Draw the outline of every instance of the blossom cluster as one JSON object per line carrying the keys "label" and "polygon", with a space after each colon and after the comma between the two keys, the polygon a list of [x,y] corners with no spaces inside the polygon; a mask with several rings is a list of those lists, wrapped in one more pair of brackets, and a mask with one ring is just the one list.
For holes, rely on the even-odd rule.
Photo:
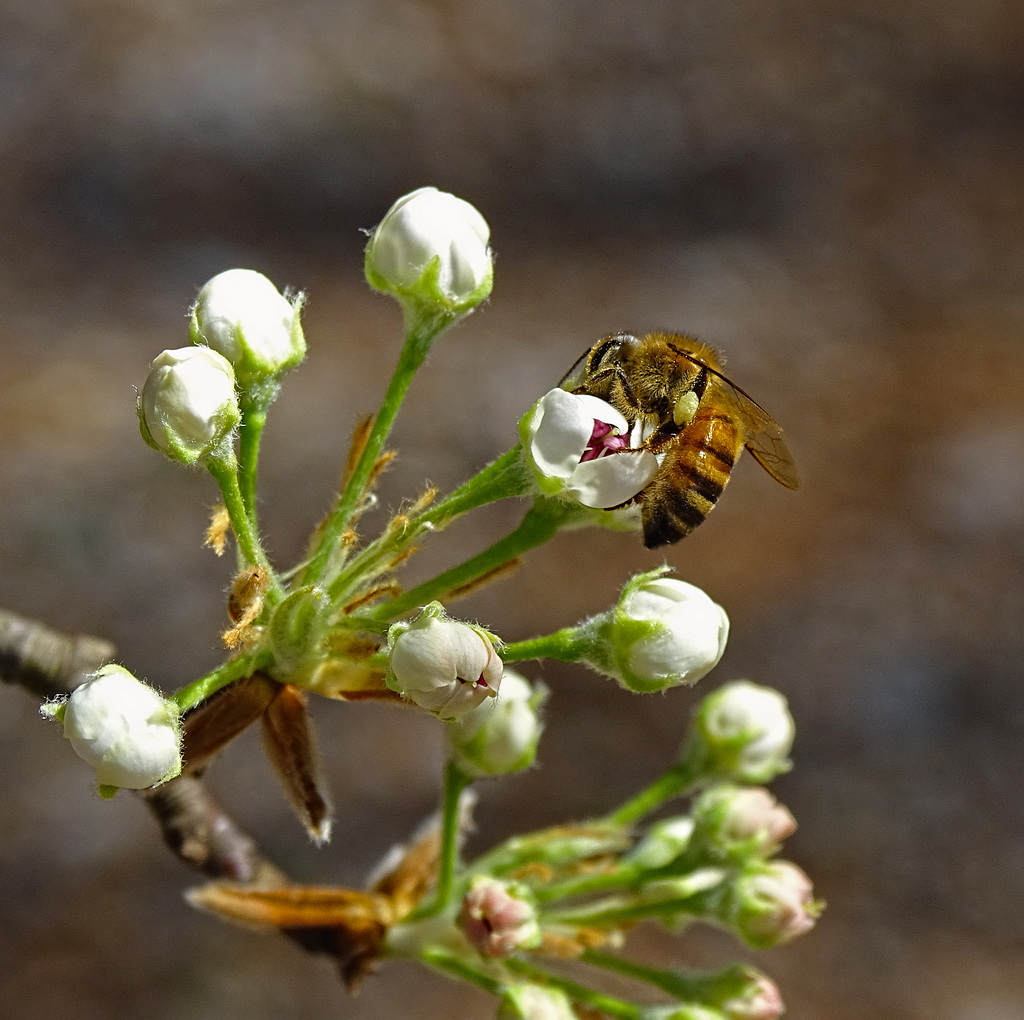
{"label": "blossom cluster", "polygon": [[[635,532],[640,526],[639,506],[665,463],[642,414],[631,420],[604,399],[556,386],[522,414],[514,447],[446,497],[430,490],[395,514],[372,541],[359,537],[377,479],[390,458],[385,443],[407,388],[438,336],[488,298],[494,281],[489,225],[471,204],[433,188],[421,188],[398,200],[368,237],[364,266],[368,284],[399,302],[407,334],[380,412],[355,430],[344,483],[298,564],[277,568],[262,546],[256,476],[262,429],[285,378],[306,356],[301,293],[283,292],[263,274],[245,267],[220,273],[202,287],[191,310],[188,345],[157,355],[136,401],[143,440],[174,462],[208,468],[221,493],[206,540],[219,556],[233,535],[238,565],[227,605],[232,626],[221,635],[232,655],[219,667],[166,698],[120,666],[106,665],[67,697],[43,706],[93,773],[103,796],[167,784],[184,771],[198,773],[244,728],[260,719],[270,760],[309,836],[321,844],[330,833],[331,810],[306,704],[312,694],[348,701],[398,701],[433,716],[443,725],[447,760],[439,821],[366,890],[312,898],[331,906],[280,926],[349,929],[366,962],[386,956],[407,956],[495,993],[499,1017],[568,1020],[578,1007],[646,1020],[772,1020],[783,1008],[775,985],[750,967],[732,967],[708,976],[644,968],[612,953],[633,923],[648,917],[675,929],[695,919],[726,927],[755,948],[781,944],[810,929],[820,909],[805,873],[776,857],[796,822],[763,786],[788,768],[795,725],[782,695],[744,680],[722,686],[700,701],[677,759],[656,782],[602,818],[511,837],[473,862],[460,860],[471,783],[529,769],[537,760],[549,688],[510,667],[539,659],[581,664],[637,695],[691,687],[718,666],[727,648],[730,617],[709,594],[659,568],[630,577],[610,608],[546,634],[514,641],[450,612],[458,596],[506,573],[510,565],[563,530],[595,526]],[[525,499],[529,506],[517,528],[482,552],[412,587],[403,587],[401,567],[429,537],[480,506],[505,498]],[[536,961],[559,954],[654,985],[673,1000],[671,1006],[637,1007],[561,979]],[[220,885],[194,896],[192,901],[244,921],[249,890]],[[259,890],[258,920],[266,924],[268,905],[294,897],[291,888]],[[687,810],[643,827],[654,811],[688,797]],[[674,423],[686,427],[701,400],[695,390],[679,398],[690,411]]]}

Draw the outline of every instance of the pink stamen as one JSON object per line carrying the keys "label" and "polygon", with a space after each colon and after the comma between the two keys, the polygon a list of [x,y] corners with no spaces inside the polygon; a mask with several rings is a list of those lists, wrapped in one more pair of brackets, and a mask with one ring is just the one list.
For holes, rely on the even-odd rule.
{"label": "pink stamen", "polygon": [[626,437],[619,435],[613,426],[595,419],[591,437],[581,458],[581,463],[618,452],[628,446]]}

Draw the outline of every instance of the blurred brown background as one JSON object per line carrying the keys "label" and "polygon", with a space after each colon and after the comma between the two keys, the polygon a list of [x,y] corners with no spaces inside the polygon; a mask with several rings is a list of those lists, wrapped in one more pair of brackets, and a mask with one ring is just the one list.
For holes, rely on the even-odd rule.
{"label": "blurred brown background", "polygon": [[[713,517],[666,559],[728,608],[734,628],[726,658],[702,689],[741,674],[784,691],[799,722],[795,771],[775,786],[802,824],[786,852],[809,871],[830,908],[811,936],[756,958],[781,984],[792,1017],[814,1020],[1008,1020],[1024,1015],[1024,694],[1024,245],[1024,9],[1017,2],[669,0],[386,0],[5,0],[0,7],[0,602],[60,627],[108,636],[135,672],[171,689],[216,664],[228,567],[199,546],[213,482],[166,463],[139,440],[132,402],[152,356],[186,342],[185,311],[206,277],[239,264],[308,291],[309,360],[290,378],[268,428],[263,468],[264,529],[278,562],[291,562],[330,499],[352,424],[382,393],[398,343],[398,311],[361,284],[361,236],[402,192],[429,182],[473,200],[490,220],[498,258],[493,301],[444,340],[415,384],[393,439],[402,456],[381,490],[390,507],[429,480],[448,488],[513,444],[516,419],[597,337],[620,328],[690,330],[729,352],[730,373],[784,424],[806,481],[791,495],[745,458]],[[0,1009],[9,1018],[488,1018],[489,1000],[406,965],[392,965],[350,1000],[325,959],[191,912],[180,894],[195,878],[165,852],[143,807],[128,795],[103,804],[70,750],[20,690],[0,691]],[[211,781],[278,862],[299,879],[353,884],[433,806],[441,760],[437,725],[412,713],[327,703],[317,713],[340,816],[330,848],[314,851],[291,818],[252,736],[216,765]],[[672,756],[695,693],[633,698],[592,674],[549,666],[527,670],[554,688],[540,769],[483,788],[476,848],[517,830],[603,810],[655,775]],[[509,580],[462,603],[458,611],[515,640],[607,607],[628,574],[663,561],[629,536],[584,532],[563,536]],[[741,954],[727,937],[700,929],[678,940],[638,931],[635,950],[661,962],[722,962]],[[442,536],[411,568],[417,575],[496,538],[522,511],[516,503]]]}

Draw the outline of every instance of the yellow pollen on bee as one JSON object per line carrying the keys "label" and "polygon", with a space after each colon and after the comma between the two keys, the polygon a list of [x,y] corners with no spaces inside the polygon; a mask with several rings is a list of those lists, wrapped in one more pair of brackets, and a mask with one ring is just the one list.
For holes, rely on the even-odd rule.
{"label": "yellow pollen on bee", "polygon": [[699,403],[699,396],[692,390],[680,396],[676,402],[673,411],[673,421],[678,426],[684,426],[690,424],[696,415]]}

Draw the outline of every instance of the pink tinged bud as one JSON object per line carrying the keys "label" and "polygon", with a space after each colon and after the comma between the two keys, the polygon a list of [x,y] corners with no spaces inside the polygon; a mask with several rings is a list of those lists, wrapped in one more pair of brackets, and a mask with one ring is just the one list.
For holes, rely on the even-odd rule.
{"label": "pink tinged bud", "polygon": [[481,876],[474,880],[464,899],[458,922],[468,939],[482,955],[493,957],[506,957],[521,949],[534,947],[540,943],[540,931],[533,904],[517,893],[516,887],[486,876]]}
{"label": "pink tinged bud", "polygon": [[796,830],[796,820],[786,807],[782,805],[764,788],[748,788],[737,793],[730,813],[727,817],[725,828],[727,836],[737,840],[755,837],[761,837],[772,843],[780,843]]}
{"label": "pink tinged bud", "polygon": [[784,1012],[784,1005],[778,988],[766,975],[758,974],[751,983],[747,991],[722,1003],[720,1009],[729,1020],[777,1020]]}
{"label": "pink tinged bud", "polygon": [[798,866],[786,861],[775,861],[739,877],[736,887],[738,909],[735,921],[741,936],[750,944],[758,948],[765,948],[787,942],[813,928],[821,907],[812,897],[813,887],[810,879]]}

